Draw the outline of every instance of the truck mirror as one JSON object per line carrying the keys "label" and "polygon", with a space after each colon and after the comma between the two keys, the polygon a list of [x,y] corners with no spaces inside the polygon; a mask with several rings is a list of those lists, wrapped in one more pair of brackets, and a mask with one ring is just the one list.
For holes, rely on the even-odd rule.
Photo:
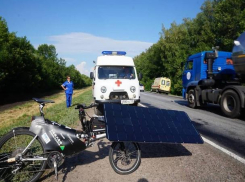
{"label": "truck mirror", "polygon": [[139,73],[138,78],[140,80],[142,80],[143,75],[141,74],[143,73]]}
{"label": "truck mirror", "polygon": [[94,77],[94,76],[93,72],[90,72],[90,78],[93,79]]}

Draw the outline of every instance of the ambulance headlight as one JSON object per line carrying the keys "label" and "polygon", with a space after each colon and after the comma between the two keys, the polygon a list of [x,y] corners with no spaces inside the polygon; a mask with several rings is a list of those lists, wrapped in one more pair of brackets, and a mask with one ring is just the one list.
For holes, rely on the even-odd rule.
{"label": "ambulance headlight", "polygon": [[107,91],[106,87],[104,86],[101,87],[101,92],[104,93]]}
{"label": "ambulance headlight", "polygon": [[136,90],[137,89],[133,86],[132,87],[131,85],[130,90],[133,94]]}

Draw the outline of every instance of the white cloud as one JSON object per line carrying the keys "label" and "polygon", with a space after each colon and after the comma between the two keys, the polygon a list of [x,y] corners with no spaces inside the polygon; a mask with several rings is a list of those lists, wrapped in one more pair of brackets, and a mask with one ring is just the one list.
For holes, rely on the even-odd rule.
{"label": "white cloud", "polygon": [[84,62],[79,63],[81,64],[76,65],[76,69],[82,74],[89,76],[91,68],[90,70],[86,68],[86,62],[82,61]]}
{"label": "white cloud", "polygon": [[57,52],[62,54],[69,53],[99,53],[99,54],[104,50],[115,50],[126,51],[128,56],[135,56],[139,54],[144,51],[152,45],[154,43],[137,41],[125,40],[117,40],[109,38],[95,36],[91,34],[79,32],[74,32],[69,34],[49,36],[49,39],[56,48]]}
{"label": "white cloud", "polygon": [[62,59],[66,59],[64,60],[68,63],[69,61],[69,63],[73,63],[77,61],[75,60],[77,59],[66,57]]}

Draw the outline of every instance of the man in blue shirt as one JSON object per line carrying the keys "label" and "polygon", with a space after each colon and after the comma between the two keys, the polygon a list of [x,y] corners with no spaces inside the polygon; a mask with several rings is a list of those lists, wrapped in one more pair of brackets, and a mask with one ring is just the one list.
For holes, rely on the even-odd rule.
{"label": "man in blue shirt", "polygon": [[67,108],[71,106],[72,104],[72,97],[74,86],[73,82],[70,80],[70,76],[67,76],[67,81],[66,81],[60,86],[65,90],[66,96],[66,100]]}

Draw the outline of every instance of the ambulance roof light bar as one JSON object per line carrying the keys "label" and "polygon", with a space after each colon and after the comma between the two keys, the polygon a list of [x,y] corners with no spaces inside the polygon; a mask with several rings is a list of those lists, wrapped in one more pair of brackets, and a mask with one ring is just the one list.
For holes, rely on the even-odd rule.
{"label": "ambulance roof light bar", "polygon": [[105,55],[126,55],[126,52],[124,51],[102,51],[102,54]]}

